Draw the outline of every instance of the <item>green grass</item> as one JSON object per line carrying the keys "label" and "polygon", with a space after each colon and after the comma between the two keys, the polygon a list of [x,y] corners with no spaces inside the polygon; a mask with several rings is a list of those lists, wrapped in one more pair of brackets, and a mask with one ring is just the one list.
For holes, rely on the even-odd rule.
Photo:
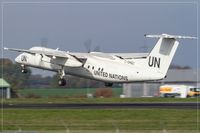
{"label": "green grass", "polygon": [[175,102],[196,102],[200,100],[196,98],[157,98],[159,97],[155,98],[66,98],[62,97],[60,98],[23,98],[9,99],[5,99],[4,98],[3,103],[14,104],[27,103],[50,103],[48,102],[55,103],[132,103],[137,102],[141,103],[148,102],[170,102],[168,103]]}
{"label": "green grass", "polygon": [[[54,97],[75,97],[86,96],[87,92],[88,93],[94,94],[98,88],[75,88],[61,89],[57,88],[43,89],[39,89],[29,88],[27,89],[20,89],[17,91],[21,96],[25,97],[31,94],[33,94],[39,96],[43,98]],[[112,88],[113,96],[115,97],[119,97],[120,94],[122,94],[122,88]]]}
{"label": "green grass", "polygon": [[[81,109],[38,109],[3,109],[3,125],[4,130],[15,130],[15,131],[20,129],[24,131],[28,130],[35,131],[52,131],[56,132],[61,131],[65,132],[67,127],[71,131],[75,132],[76,131],[93,131],[96,133],[98,131],[102,132],[109,131],[113,133],[117,128],[121,131],[125,131],[146,133],[150,131],[155,132],[161,133],[166,130],[173,133],[184,132],[194,132],[196,133],[197,127],[200,123],[196,121],[199,117],[200,111],[193,109]],[[13,99],[5,100],[4,98],[4,103],[20,104],[25,103],[29,104],[34,103],[46,103],[50,102],[55,103],[113,103],[148,102],[197,102],[198,98],[190,98],[186,99],[176,98],[90,98],[43,98],[35,99],[22,98],[18,99]]]}
{"label": "green grass", "polygon": [[[76,109],[62,109],[54,110],[42,109],[38,110],[24,109],[5,109],[3,115],[3,124],[4,130],[19,130],[17,129],[26,130],[36,130],[34,131],[43,130],[47,131],[58,130],[66,130],[66,127],[71,130],[104,130],[102,131],[114,130],[117,128],[121,130],[141,131],[160,130],[189,130],[194,131],[192,130],[197,130],[197,124],[200,125],[200,123],[197,122],[197,110],[168,109],[82,109],[84,110]],[[198,111],[198,114],[200,114],[200,111]]]}

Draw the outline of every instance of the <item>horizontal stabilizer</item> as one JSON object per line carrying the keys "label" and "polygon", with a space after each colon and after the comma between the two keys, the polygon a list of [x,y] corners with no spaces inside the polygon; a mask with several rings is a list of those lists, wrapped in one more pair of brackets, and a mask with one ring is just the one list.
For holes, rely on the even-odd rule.
{"label": "horizontal stabilizer", "polygon": [[163,38],[176,39],[197,39],[197,37],[186,36],[172,35],[166,34],[156,35],[146,34],[143,36],[151,38]]}

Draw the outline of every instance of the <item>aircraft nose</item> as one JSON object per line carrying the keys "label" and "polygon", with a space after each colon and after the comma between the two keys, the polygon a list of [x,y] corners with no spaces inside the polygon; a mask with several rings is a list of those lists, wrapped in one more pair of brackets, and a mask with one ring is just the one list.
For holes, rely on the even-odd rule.
{"label": "aircraft nose", "polygon": [[20,63],[20,59],[21,55],[20,55],[15,58],[15,62]]}

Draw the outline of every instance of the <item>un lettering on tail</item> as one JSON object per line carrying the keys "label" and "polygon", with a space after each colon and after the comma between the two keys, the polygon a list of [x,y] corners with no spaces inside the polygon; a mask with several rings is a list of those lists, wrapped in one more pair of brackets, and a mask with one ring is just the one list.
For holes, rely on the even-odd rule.
{"label": "un lettering on tail", "polygon": [[148,64],[150,67],[154,67],[157,68],[155,67],[160,68],[161,59],[157,57],[151,56],[149,56]]}

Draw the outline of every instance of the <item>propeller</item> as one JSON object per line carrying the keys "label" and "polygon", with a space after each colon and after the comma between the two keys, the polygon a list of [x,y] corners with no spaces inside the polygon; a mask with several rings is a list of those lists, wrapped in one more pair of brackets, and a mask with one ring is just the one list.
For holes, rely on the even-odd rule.
{"label": "propeller", "polygon": [[141,51],[145,53],[148,52],[149,47],[146,42],[146,38],[144,38],[144,45],[143,45],[140,47]]}
{"label": "propeller", "polygon": [[[41,38],[40,39],[40,46],[42,47],[42,51],[44,51],[44,47],[47,47],[48,45],[48,38],[44,37],[43,37]],[[44,56],[41,54],[41,56],[40,61],[41,59],[40,65],[44,65],[43,64],[42,60]],[[44,69],[43,72],[44,73],[45,73]]]}
{"label": "propeller", "polygon": [[84,44],[87,52],[90,53],[91,52],[92,40],[89,39],[85,41]]}
{"label": "propeller", "polygon": [[40,39],[40,45],[43,47],[47,47],[48,43],[48,39],[44,37]]}
{"label": "propeller", "polygon": [[98,52],[100,52],[101,51],[100,46],[96,46],[93,51]]}
{"label": "propeller", "polygon": [[[85,41],[84,44],[84,45],[86,49],[87,53],[90,53],[92,48],[92,41],[93,40],[89,39]],[[99,45],[98,45],[95,47],[94,48],[92,51],[96,52],[100,52],[101,50]]]}

